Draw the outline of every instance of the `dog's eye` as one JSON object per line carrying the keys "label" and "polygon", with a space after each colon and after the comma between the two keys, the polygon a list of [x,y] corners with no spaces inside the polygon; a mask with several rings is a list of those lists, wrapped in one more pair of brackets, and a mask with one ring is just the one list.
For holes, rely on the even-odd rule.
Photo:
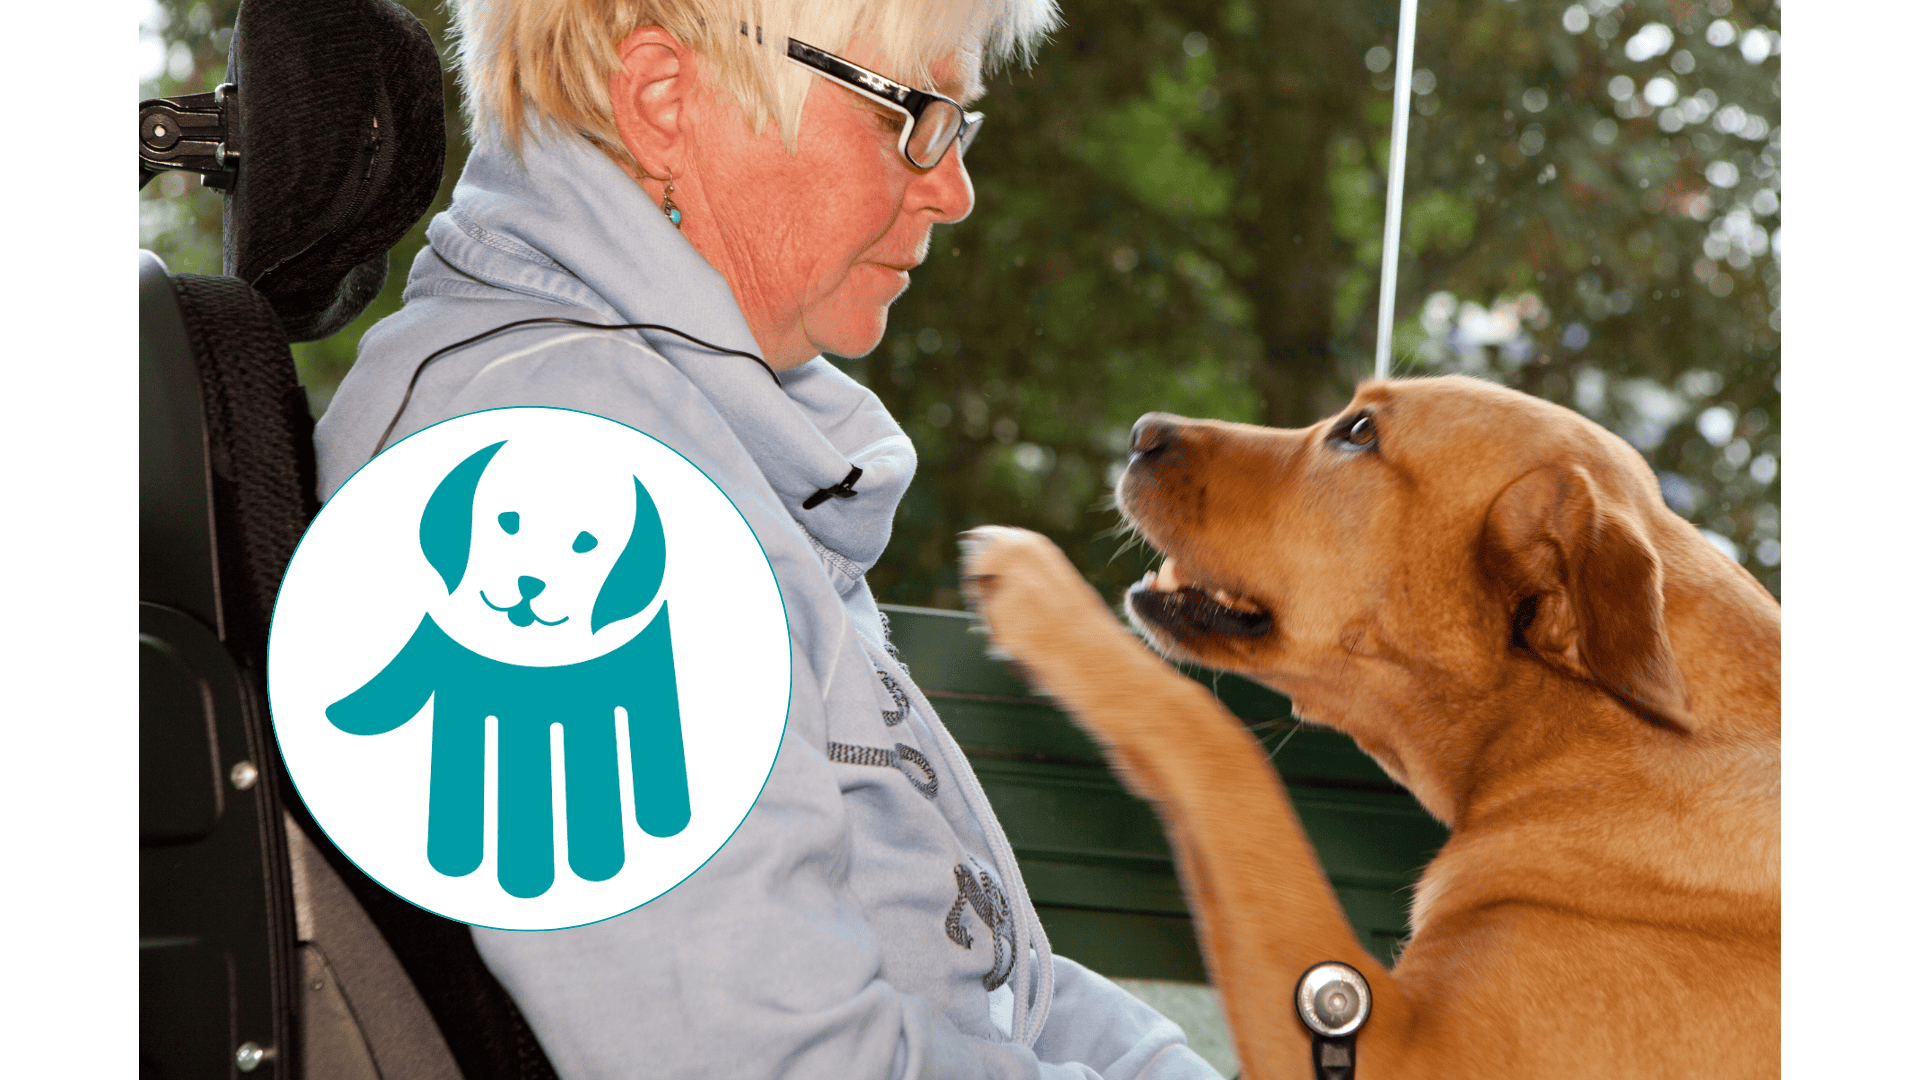
{"label": "dog's eye", "polygon": [[516,512],[506,512],[499,515],[497,520],[504,532],[511,535],[517,533],[520,527],[520,515]]}
{"label": "dog's eye", "polygon": [[583,553],[593,550],[598,544],[598,539],[588,532],[582,531],[577,536],[572,545],[572,550],[577,553]]}
{"label": "dog's eye", "polygon": [[1371,414],[1363,411],[1335,424],[1327,439],[1339,449],[1350,451],[1376,450],[1378,445],[1377,426]]}

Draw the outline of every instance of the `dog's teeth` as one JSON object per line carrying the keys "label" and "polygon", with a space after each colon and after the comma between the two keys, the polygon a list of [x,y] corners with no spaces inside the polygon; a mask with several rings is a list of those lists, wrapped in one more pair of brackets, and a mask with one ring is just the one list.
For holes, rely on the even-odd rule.
{"label": "dog's teeth", "polygon": [[1209,596],[1220,605],[1229,609],[1246,613],[1252,613],[1258,611],[1258,607],[1249,600],[1216,588],[1209,591]]}
{"label": "dog's teeth", "polygon": [[1176,563],[1173,559],[1167,558],[1156,573],[1150,574],[1152,587],[1157,591],[1166,592],[1173,592],[1178,590],[1179,586]]}

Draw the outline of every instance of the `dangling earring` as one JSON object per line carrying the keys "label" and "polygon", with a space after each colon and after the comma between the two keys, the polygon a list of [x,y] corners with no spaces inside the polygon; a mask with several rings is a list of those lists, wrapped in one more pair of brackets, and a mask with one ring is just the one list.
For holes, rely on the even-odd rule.
{"label": "dangling earring", "polygon": [[674,203],[671,196],[674,190],[674,185],[671,173],[669,174],[663,198],[662,209],[669,221],[677,228],[681,227],[682,215],[680,210]]}

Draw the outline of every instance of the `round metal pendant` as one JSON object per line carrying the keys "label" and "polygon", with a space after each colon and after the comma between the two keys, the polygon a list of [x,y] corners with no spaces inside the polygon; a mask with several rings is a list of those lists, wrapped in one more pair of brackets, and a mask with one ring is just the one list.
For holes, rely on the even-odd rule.
{"label": "round metal pendant", "polygon": [[1371,995],[1369,985],[1356,969],[1338,962],[1330,961],[1314,965],[1300,979],[1295,992],[1296,1011],[1308,1028],[1322,1037],[1337,1038],[1353,1034],[1366,1022],[1371,1010]]}

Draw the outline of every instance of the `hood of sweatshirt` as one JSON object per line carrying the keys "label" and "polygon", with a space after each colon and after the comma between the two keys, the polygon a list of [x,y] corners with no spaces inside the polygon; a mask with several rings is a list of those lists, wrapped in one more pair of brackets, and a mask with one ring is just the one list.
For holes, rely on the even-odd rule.
{"label": "hood of sweatshirt", "polygon": [[[558,303],[599,313],[607,323],[657,323],[730,350],[761,354],[728,284],[617,165],[578,139],[528,137],[519,156],[490,138],[471,155],[447,212],[435,217],[428,230],[429,248],[414,265],[405,297],[410,301],[432,295]],[[876,397],[822,357],[772,377],[763,365],[696,345],[667,331],[640,331],[650,344],[706,396],[728,423],[793,516],[812,536],[865,573],[885,550],[895,511],[916,469],[912,443]],[[852,497],[816,496],[845,482],[856,468]]]}

